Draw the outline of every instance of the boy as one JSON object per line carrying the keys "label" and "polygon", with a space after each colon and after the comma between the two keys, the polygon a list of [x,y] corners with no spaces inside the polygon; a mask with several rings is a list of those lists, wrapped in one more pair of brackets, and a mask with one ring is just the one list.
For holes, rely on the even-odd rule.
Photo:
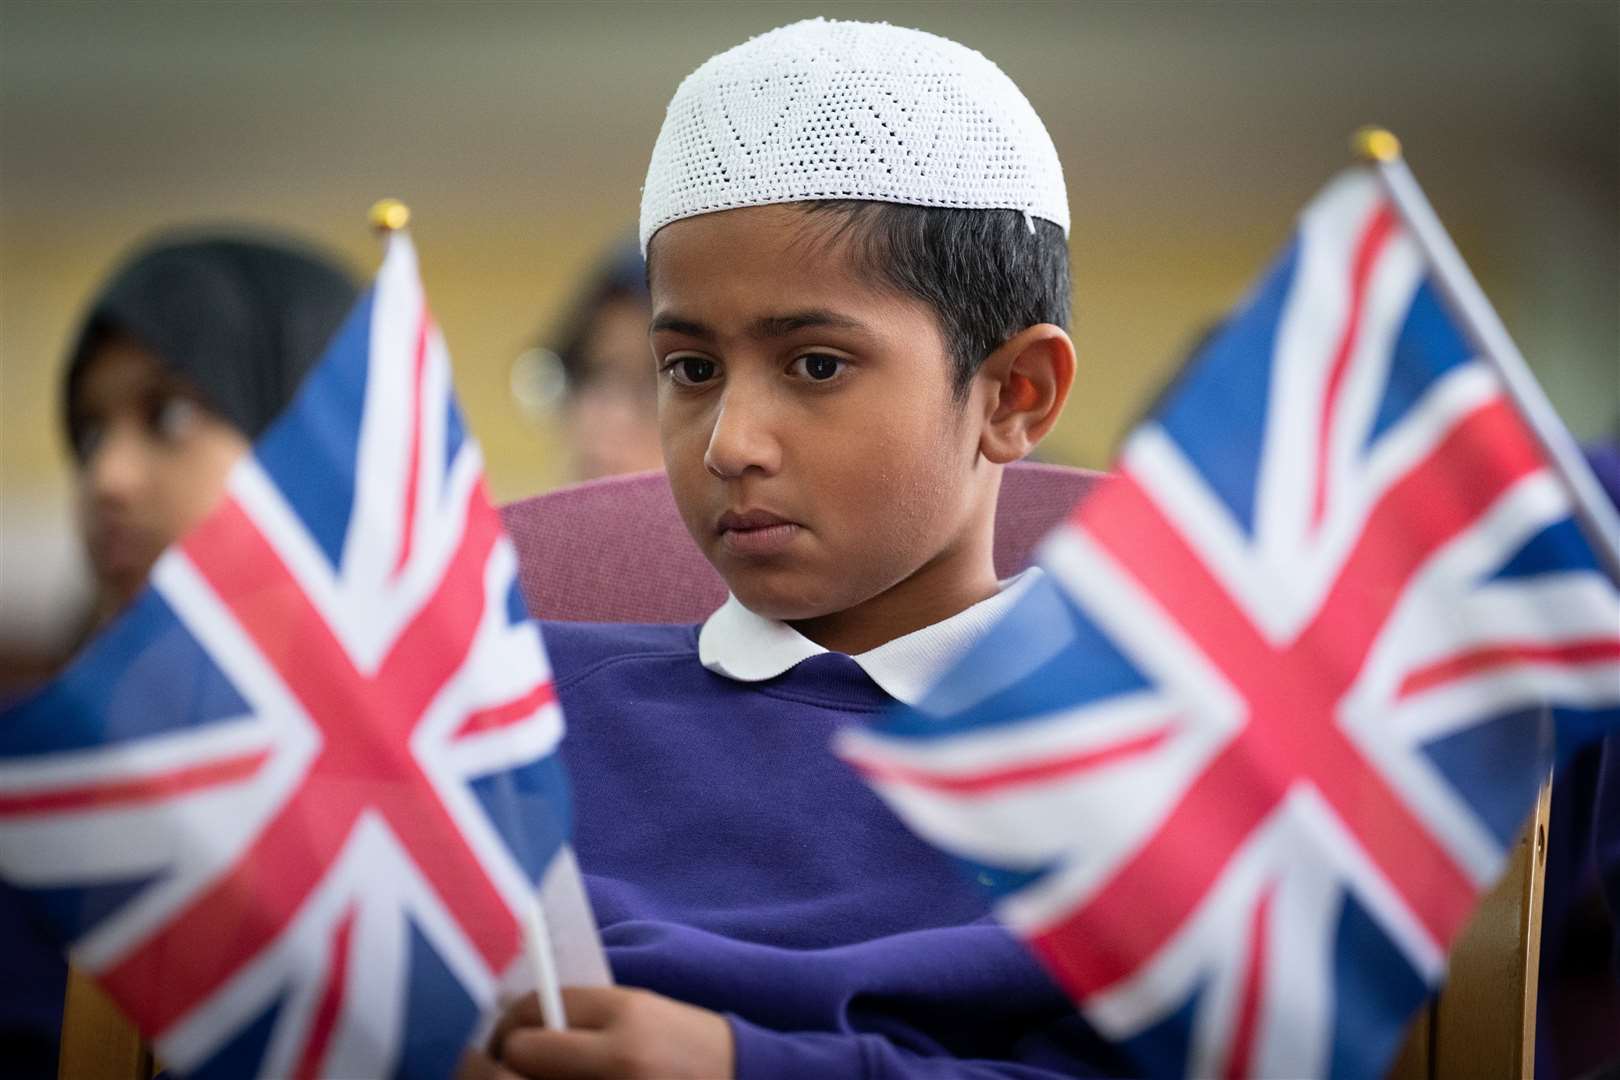
{"label": "boy", "polygon": [[945,859],[918,842],[827,749],[832,732],[899,701],[914,702],[1039,572],[998,584],[992,568],[993,521],[1001,467],[1024,456],[1055,423],[1074,378],[1074,350],[1068,336],[1067,204],[1055,149],[1027,101],[989,60],[944,38],[885,26],[815,20],[768,33],[707,62],[678,88],[651,159],[640,222],[654,309],[651,331],[665,464],[684,522],[733,595],[701,628],[547,624],[544,634],[570,730],[564,749],[577,795],[577,847],[620,989],[568,991],[569,1032],[544,1031],[532,999],[509,1011],[469,1074],[510,1076],[1037,1076],[1119,1068],[1028,954],[984,914],[984,905]]}

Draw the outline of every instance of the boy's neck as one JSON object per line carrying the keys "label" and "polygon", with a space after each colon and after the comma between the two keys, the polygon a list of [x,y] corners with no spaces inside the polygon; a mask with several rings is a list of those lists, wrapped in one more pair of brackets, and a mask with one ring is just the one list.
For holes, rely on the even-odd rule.
{"label": "boy's neck", "polygon": [[992,539],[987,536],[969,541],[962,549],[943,552],[907,578],[883,592],[851,608],[817,617],[789,621],[789,625],[807,638],[828,650],[854,656],[946,619],[998,593],[999,582],[994,569]]}

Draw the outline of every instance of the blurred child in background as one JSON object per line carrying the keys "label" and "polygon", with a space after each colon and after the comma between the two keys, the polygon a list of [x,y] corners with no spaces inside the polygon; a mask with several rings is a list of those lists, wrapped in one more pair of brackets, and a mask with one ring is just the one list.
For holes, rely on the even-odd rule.
{"label": "blurred child in background", "polygon": [[[136,595],[162,550],[204,516],[222,494],[229,470],[290,400],[358,295],[347,273],[328,258],[278,240],[219,236],[161,237],[125,261],[100,288],[71,343],[63,378],[60,417],[74,463],[77,520],[95,580],[91,631],[116,615]],[[54,1077],[67,969],[50,939],[28,919],[8,889],[0,882],[0,956],[6,957],[7,978],[0,987],[0,1056],[10,1077]]]}
{"label": "blurred child in background", "polygon": [[656,381],[647,334],[651,311],[645,265],[636,242],[630,239],[609,250],[597,265],[550,338],[552,346],[531,349],[520,357],[514,373],[514,389],[521,403],[534,412],[555,408],[569,456],[568,479],[577,481],[662,467],[656,412]]}

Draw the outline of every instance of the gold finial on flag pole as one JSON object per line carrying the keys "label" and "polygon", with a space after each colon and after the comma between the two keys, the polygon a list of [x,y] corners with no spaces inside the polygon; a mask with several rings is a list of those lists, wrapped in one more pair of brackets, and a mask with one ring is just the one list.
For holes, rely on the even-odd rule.
{"label": "gold finial on flag pole", "polygon": [[384,198],[373,204],[368,213],[368,220],[374,230],[383,233],[390,233],[404,230],[410,221],[411,213],[407,205],[395,198]]}
{"label": "gold finial on flag pole", "polygon": [[1362,160],[1375,163],[1386,163],[1399,159],[1401,155],[1401,144],[1397,137],[1386,129],[1373,125],[1360,127],[1351,138],[1352,150],[1356,157]]}

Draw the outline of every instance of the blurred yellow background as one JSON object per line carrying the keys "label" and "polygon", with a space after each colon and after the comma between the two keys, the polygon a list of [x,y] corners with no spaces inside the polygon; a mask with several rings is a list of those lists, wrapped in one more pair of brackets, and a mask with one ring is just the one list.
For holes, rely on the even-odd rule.
{"label": "blurred yellow background", "polygon": [[1347,160],[1347,134],[1369,120],[1388,125],[1571,428],[1584,439],[1614,432],[1620,407],[1620,83],[1620,5],[1532,4],[589,3],[60,5],[0,2],[0,638],[42,634],[73,588],[77,553],[66,519],[68,472],[55,409],[61,353],[89,292],[129,244],[163,225],[244,223],[284,229],[341,253],[363,279],[379,257],[363,216],[373,199],[394,194],[410,203],[429,295],[449,341],[464,406],[484,446],[496,498],[513,498],[563,482],[556,436],[523,415],[508,390],[512,360],[553,320],[602,247],[634,230],[642,172],[667,101],[680,78],[711,54],[774,26],[815,14],[883,20],[942,33],[984,51],[1021,85],[1052,132],[1066,169],[1071,205],[1081,383],[1046,457],[1101,467],[1123,428],[1156,390],[1189,341],[1239,296],[1283,241],[1301,205]]}

